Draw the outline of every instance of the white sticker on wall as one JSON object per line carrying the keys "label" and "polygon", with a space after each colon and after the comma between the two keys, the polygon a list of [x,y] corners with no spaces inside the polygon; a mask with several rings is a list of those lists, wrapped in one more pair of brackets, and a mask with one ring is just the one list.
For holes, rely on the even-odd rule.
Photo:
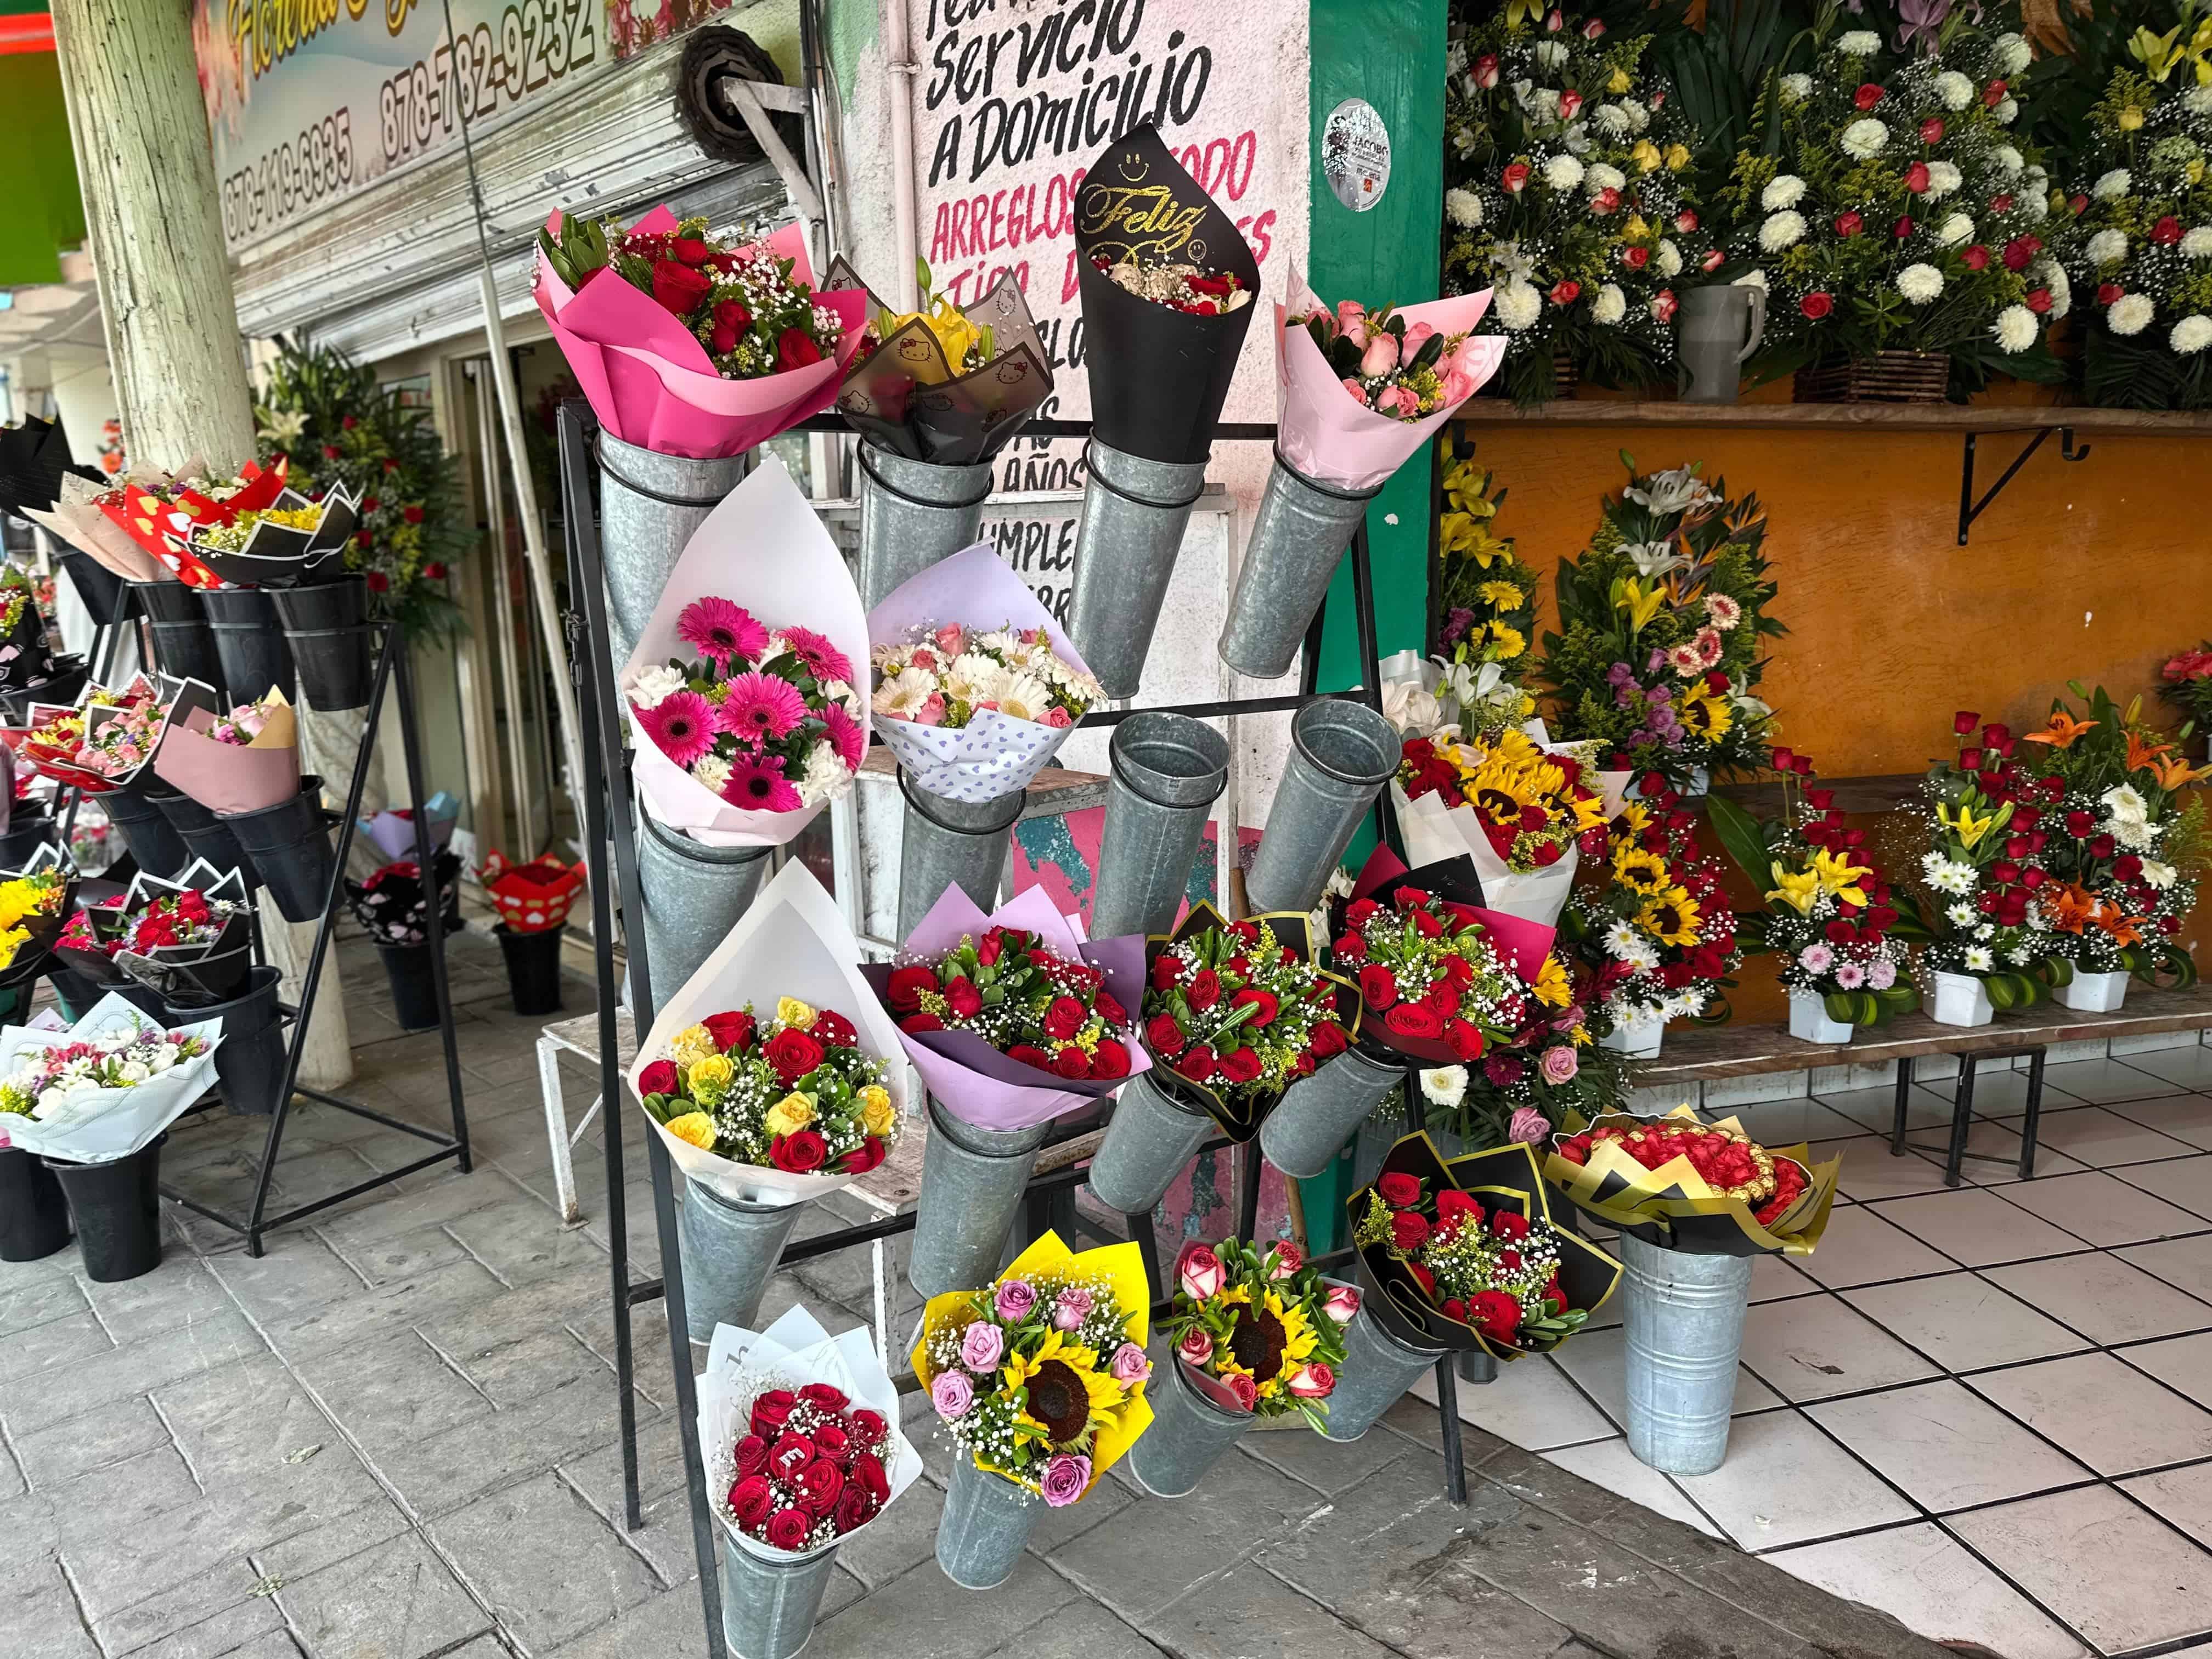
{"label": "white sticker on wall", "polygon": [[1339,203],[1355,212],[1364,212],[1377,204],[1388,185],[1391,166],[1391,147],[1388,129],[1379,112],[1361,98],[1350,98],[1339,104],[1326,118],[1321,137],[1324,179]]}

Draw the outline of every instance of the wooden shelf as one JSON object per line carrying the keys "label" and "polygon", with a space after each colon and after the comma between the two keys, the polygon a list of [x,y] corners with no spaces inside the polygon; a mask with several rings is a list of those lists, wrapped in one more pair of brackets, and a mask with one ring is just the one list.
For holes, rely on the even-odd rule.
{"label": "wooden shelf", "polygon": [[1507,401],[1478,398],[1463,404],[1454,418],[1462,424],[1487,426],[1626,427],[1650,426],[1747,429],[1858,428],[1956,434],[2070,428],[2078,434],[2136,434],[2179,437],[2212,435],[2212,414],[2038,405],[1741,404],[1723,405],[1573,398],[1553,402],[1523,412]]}

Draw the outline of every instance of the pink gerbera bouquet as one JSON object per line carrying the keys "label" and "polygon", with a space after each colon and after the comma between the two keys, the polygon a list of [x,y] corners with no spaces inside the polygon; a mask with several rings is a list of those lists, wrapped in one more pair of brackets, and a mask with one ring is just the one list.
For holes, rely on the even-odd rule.
{"label": "pink gerbera bouquet", "polygon": [[635,669],[623,687],[635,722],[667,758],[720,798],[748,811],[789,811],[820,805],[848,789],[867,746],[854,663],[823,635],[797,625],[772,629],[747,610],[726,599],[703,596],[687,605],[678,617],[678,635],[697,655]]}

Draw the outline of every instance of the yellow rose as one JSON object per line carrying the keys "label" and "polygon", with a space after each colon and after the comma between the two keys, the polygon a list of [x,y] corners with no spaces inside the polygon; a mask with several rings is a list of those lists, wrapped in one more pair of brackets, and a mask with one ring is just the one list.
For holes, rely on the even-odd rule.
{"label": "yellow rose", "polygon": [[764,1115],[764,1126],[771,1134],[779,1137],[788,1135],[809,1126],[815,1121],[816,1114],[813,1097],[803,1092],[794,1091],[773,1105]]}
{"label": "yellow rose", "polygon": [[672,1136],[702,1150],[712,1151],[717,1136],[714,1121],[708,1113],[695,1111],[679,1115],[669,1121],[665,1127]]}
{"label": "yellow rose", "polygon": [[868,1085],[859,1092],[863,1126],[868,1134],[880,1138],[889,1135],[896,1123],[896,1111],[888,1091],[879,1085]]}
{"label": "yellow rose", "polygon": [[716,1103],[726,1093],[734,1076],[734,1064],[726,1056],[715,1054],[691,1061],[686,1069],[686,1081],[692,1097],[707,1104]]}
{"label": "yellow rose", "polygon": [[2128,106],[2121,109],[2118,117],[2118,125],[2123,131],[2134,131],[2141,129],[2144,124],[2144,113],[2138,106]]}
{"label": "yellow rose", "polygon": [[776,1019],[783,1024],[805,1030],[811,1027],[817,1017],[817,1011],[809,1005],[797,999],[787,996],[779,999],[775,1013]]}
{"label": "yellow rose", "polygon": [[1665,155],[1665,164],[1669,171],[1679,172],[1687,166],[1691,159],[1690,153],[1684,145],[1677,143],[1669,147]]}
{"label": "yellow rose", "polygon": [[1607,82],[1607,92],[1616,95],[1626,94],[1632,88],[1632,82],[1626,70],[1616,67]]}
{"label": "yellow rose", "polygon": [[677,1034],[671,1044],[670,1056],[680,1068],[687,1068],[700,1060],[719,1055],[719,1046],[706,1026],[700,1024],[687,1028]]}
{"label": "yellow rose", "polygon": [[1636,144],[1630,154],[1639,172],[1649,173],[1658,169],[1662,164],[1662,157],[1657,147],[1649,139],[1641,139]]}

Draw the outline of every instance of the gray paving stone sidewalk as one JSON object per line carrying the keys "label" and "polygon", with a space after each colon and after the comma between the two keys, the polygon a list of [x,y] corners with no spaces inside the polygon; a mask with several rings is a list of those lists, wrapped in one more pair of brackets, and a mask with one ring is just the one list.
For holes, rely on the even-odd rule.
{"label": "gray paving stone sidewalk", "polygon": [[[586,1225],[558,1224],[532,1052],[538,1025],[508,1012],[496,950],[472,936],[452,950],[477,1170],[421,1173],[272,1236],[258,1261],[233,1235],[169,1205],[170,1253],[155,1274],[113,1286],[82,1280],[73,1249],[38,1264],[0,1264],[0,1654],[9,1659],[663,1659],[705,1652],[662,1318],[643,1308],[637,1322],[643,1528],[623,1531],[602,1158],[578,1149]],[[946,1454],[915,1420],[929,1475],[842,1556],[811,1655],[1030,1659],[1934,1659],[1942,1650],[1888,1620],[1474,1431],[1468,1505],[1445,1502],[1435,1413],[1407,1401],[1358,1444],[1338,1447],[1300,1431],[1254,1433],[1189,1499],[1153,1500],[1117,1474],[1079,1507],[1050,1515],[1012,1582],[985,1595],[958,1590],[933,1563]],[[442,1121],[445,1089],[437,1040],[397,1030],[374,951],[353,940],[340,953],[363,1101],[426,1124]],[[416,1155],[410,1137],[319,1105],[294,1115],[276,1177],[282,1200],[309,1200]],[[164,1157],[164,1178],[211,1201],[243,1200],[263,1128],[221,1119],[180,1127]],[[778,1276],[767,1316],[802,1297],[833,1331],[854,1328],[872,1303],[865,1249]],[[655,1272],[650,1194],[632,1135],[634,1273]],[[568,1077],[572,1117],[594,1091],[577,1069]]]}

